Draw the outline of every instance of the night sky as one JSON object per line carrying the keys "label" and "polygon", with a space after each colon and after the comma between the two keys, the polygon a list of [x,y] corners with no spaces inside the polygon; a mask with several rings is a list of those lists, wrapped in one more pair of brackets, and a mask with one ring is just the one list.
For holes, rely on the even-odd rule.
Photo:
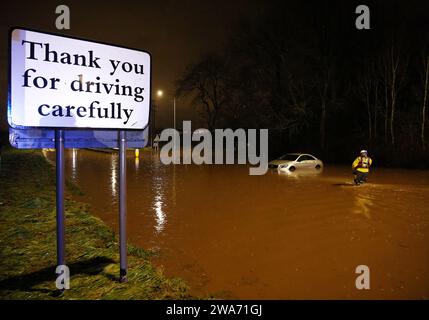
{"label": "night sky", "polygon": [[[22,0],[3,2],[0,12],[0,126],[2,130],[7,128],[6,112],[7,94],[8,44],[8,32],[11,27],[17,26],[63,34],[150,51],[153,60],[152,85],[153,94],[158,89],[164,90],[164,97],[158,102],[157,125],[161,127],[172,126],[172,102],[175,82],[187,65],[200,56],[222,47],[234,25],[244,17],[250,19],[264,9],[263,1],[247,1],[243,0],[227,1],[170,0],[154,1],[51,1],[34,1]],[[71,13],[71,30],[56,30],[55,25],[55,8],[61,4],[69,5]],[[177,108],[177,121],[189,119],[198,120],[192,107],[188,107],[189,103],[179,101]]]}
{"label": "night sky", "polygon": [[[44,1],[36,2],[26,0],[3,3],[0,13],[0,123],[2,142],[7,140],[6,106],[7,102],[8,52],[8,30],[16,26],[67,35],[149,51],[152,57],[152,96],[157,110],[154,127],[159,131],[164,128],[173,127],[173,97],[178,94],[176,123],[179,130],[183,120],[192,120],[192,128],[268,128],[270,132],[270,156],[276,157],[288,150],[295,150],[318,154],[328,161],[349,162],[360,149],[370,149],[384,165],[423,166],[429,163],[429,81],[424,81],[429,75],[429,2],[413,0],[312,0],[302,1],[270,0],[198,1],[194,0],[130,1]],[[61,4],[67,4],[71,12],[71,29],[66,32],[55,29],[55,8]],[[368,5],[371,11],[371,30],[358,30],[355,25],[356,7],[361,4]],[[164,96],[159,100],[155,94],[157,90],[164,90]]]}

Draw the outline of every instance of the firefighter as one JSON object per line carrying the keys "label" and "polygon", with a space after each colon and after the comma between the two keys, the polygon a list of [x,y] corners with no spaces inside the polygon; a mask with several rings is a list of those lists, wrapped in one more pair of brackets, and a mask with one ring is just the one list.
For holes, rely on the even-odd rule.
{"label": "firefighter", "polygon": [[367,150],[361,150],[360,152],[360,156],[357,157],[354,161],[352,165],[353,175],[354,173],[355,177],[354,181],[356,185],[359,185],[363,183],[367,182],[368,172],[369,174],[369,169],[372,164],[372,160],[369,156],[368,158],[368,154]]}

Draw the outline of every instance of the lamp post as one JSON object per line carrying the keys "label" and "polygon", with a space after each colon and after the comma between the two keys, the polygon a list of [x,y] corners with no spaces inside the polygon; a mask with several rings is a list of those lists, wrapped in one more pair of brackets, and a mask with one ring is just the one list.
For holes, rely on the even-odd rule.
{"label": "lamp post", "polygon": [[[176,97],[173,97],[173,122],[174,120],[173,126],[175,130],[176,128]],[[162,98],[164,94],[165,93],[161,90],[158,90],[157,92],[157,96],[158,98]]]}
{"label": "lamp post", "polygon": [[174,121],[174,129],[176,129],[176,99],[174,96],[173,101],[173,105]]}
{"label": "lamp post", "polygon": [[[173,125],[175,131],[176,129],[176,97],[173,97]],[[163,90],[158,90],[157,92],[157,96],[158,98],[162,98],[164,94]],[[174,134],[173,140],[173,144],[174,152],[176,152],[176,147],[175,136]]]}
{"label": "lamp post", "polygon": [[[174,159],[173,164],[173,181],[172,186],[173,190],[173,202],[175,206],[176,204],[176,190],[175,185],[176,187],[175,180],[175,171],[176,165],[175,167],[176,161],[175,161],[177,149],[176,148],[176,142],[175,135],[174,133],[173,140],[173,155]],[[174,95],[173,100],[173,126],[176,133],[176,98]],[[158,90],[157,95],[160,99],[164,94],[162,90]]]}

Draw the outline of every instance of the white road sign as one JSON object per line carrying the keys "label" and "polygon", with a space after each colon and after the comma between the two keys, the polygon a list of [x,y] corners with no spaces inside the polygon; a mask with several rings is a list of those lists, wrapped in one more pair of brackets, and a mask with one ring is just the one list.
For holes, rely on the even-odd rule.
{"label": "white road sign", "polygon": [[13,127],[51,127],[74,128],[131,129],[143,129],[148,125],[149,116],[151,81],[151,57],[147,52],[62,36],[21,29],[13,29],[10,36],[10,72],[8,118],[9,124]]}

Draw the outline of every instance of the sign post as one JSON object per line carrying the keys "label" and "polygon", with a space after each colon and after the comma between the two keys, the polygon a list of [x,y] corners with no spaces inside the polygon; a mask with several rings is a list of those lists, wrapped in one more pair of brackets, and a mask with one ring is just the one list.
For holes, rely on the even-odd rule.
{"label": "sign post", "polygon": [[64,188],[65,184],[64,173],[64,131],[61,129],[56,129],[55,132],[56,165],[56,209],[57,231],[57,266],[65,265],[65,244],[64,211]]}
{"label": "sign post", "polygon": [[149,122],[151,94],[151,55],[144,51],[70,37],[17,28],[10,31],[10,69],[8,111],[8,120],[10,127],[9,138],[12,146],[19,148],[49,148],[53,143],[56,149],[56,157],[57,265],[65,265],[64,208],[64,149],[72,147],[80,148],[119,147],[119,170],[120,174],[119,207],[119,227],[120,281],[127,282],[126,210],[126,149],[128,140],[130,147],[147,144],[147,126]]}
{"label": "sign post", "polygon": [[119,236],[120,270],[120,282],[127,282],[127,251],[126,226],[127,202],[126,191],[126,140],[125,133],[122,129],[119,133],[119,173],[120,177],[119,190]]}

